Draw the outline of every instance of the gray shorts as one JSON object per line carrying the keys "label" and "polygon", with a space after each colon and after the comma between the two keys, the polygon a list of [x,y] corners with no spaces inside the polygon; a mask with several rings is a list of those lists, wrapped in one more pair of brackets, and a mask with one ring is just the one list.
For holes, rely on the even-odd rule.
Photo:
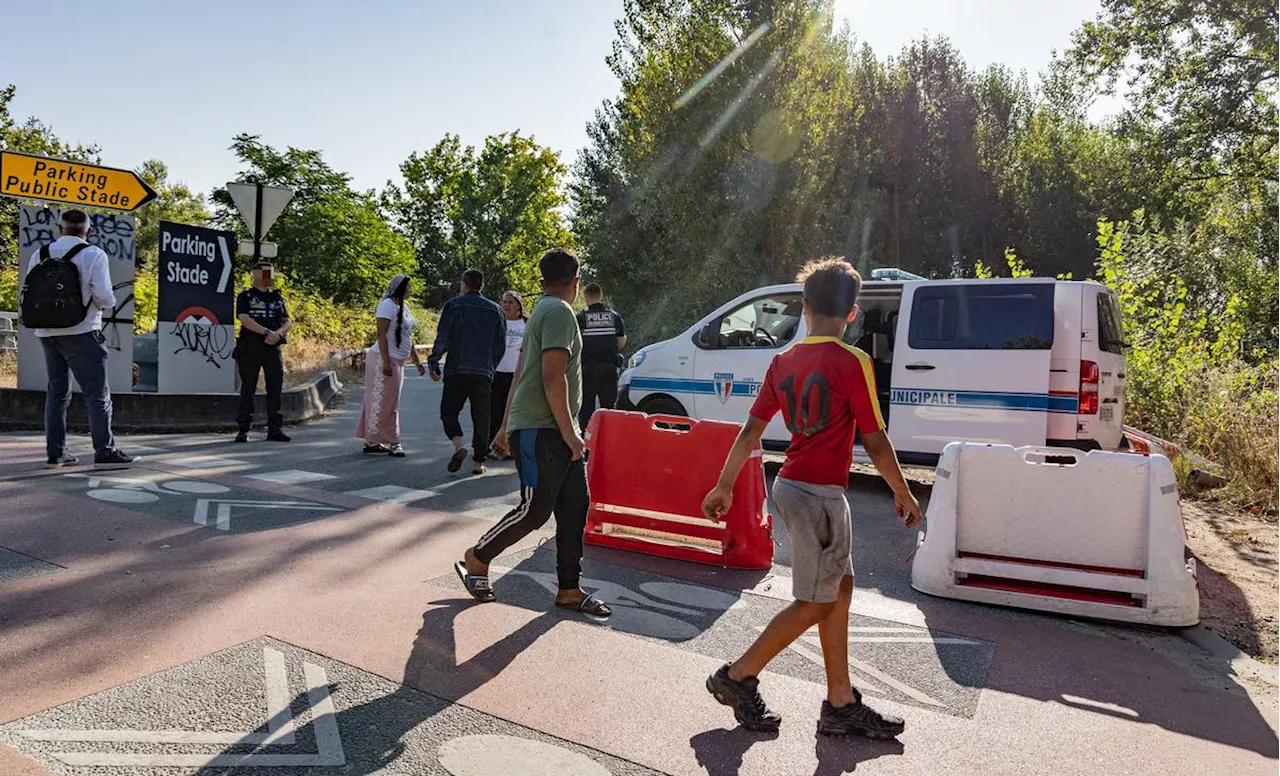
{"label": "gray shorts", "polygon": [[792,553],[793,597],[798,601],[827,603],[837,600],[842,579],[853,574],[851,558],[851,513],[842,488],[832,485],[819,485],[776,478],[772,492],[773,500],[791,541]]}

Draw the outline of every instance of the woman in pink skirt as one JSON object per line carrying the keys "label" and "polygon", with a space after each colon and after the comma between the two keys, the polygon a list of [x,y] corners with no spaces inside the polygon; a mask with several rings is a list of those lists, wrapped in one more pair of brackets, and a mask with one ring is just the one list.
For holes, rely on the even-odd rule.
{"label": "woman in pink skirt", "polygon": [[403,380],[403,368],[406,360],[412,360],[421,376],[426,372],[413,343],[414,318],[404,304],[410,293],[410,279],[404,275],[396,275],[391,279],[384,296],[376,309],[377,341],[367,350],[365,361],[365,395],[356,434],[365,441],[364,452],[370,454],[388,454],[394,457],[404,457],[405,453],[400,443],[399,415],[398,411]]}

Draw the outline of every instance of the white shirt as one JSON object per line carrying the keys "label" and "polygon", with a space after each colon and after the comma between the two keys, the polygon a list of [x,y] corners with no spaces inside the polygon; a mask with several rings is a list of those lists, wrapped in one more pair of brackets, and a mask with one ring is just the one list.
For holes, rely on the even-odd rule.
{"label": "white shirt", "polygon": [[526,326],[526,322],[520,318],[515,320],[506,320],[506,349],[503,357],[496,368],[496,372],[514,373],[519,357]]}
{"label": "white shirt", "polygon": [[[401,344],[397,348],[396,341],[396,323],[400,309],[399,305],[392,298],[383,298],[376,310],[376,318],[388,320],[390,324],[387,331],[388,354],[394,360],[407,360],[413,347],[412,335],[415,325],[415,321],[407,306],[404,310],[403,322],[400,329],[401,333]],[[379,350],[376,342],[373,350]]]}
{"label": "white shirt", "polygon": [[[102,329],[102,311],[114,308],[116,304],[107,254],[100,248],[90,245],[72,258],[72,262],[79,270],[83,302],[88,306],[85,318],[81,323],[71,327],[56,329],[36,328],[33,333],[38,337],[72,336]],[[49,246],[50,258],[59,258],[64,255],[75,245],[86,241],[76,236],[61,236]],[[31,257],[28,273],[41,262],[39,249]]]}

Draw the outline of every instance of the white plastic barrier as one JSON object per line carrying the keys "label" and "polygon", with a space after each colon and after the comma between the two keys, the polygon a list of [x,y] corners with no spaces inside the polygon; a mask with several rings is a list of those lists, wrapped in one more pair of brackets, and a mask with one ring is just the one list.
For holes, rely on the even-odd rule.
{"label": "white plastic barrier", "polygon": [[927,531],[916,550],[911,581],[915,589],[938,596],[1088,617],[1167,626],[1189,626],[1200,619],[1194,558],[1188,557],[1174,473],[1167,457],[1095,451],[1086,454],[1073,450],[954,442],[944,448],[927,514]]}

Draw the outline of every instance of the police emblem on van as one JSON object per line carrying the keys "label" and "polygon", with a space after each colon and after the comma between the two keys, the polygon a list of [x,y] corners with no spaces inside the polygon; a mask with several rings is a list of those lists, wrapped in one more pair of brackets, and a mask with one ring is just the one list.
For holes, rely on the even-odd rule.
{"label": "police emblem on van", "polygon": [[726,403],[732,394],[734,379],[734,373],[713,373],[715,395],[718,397],[722,404]]}

